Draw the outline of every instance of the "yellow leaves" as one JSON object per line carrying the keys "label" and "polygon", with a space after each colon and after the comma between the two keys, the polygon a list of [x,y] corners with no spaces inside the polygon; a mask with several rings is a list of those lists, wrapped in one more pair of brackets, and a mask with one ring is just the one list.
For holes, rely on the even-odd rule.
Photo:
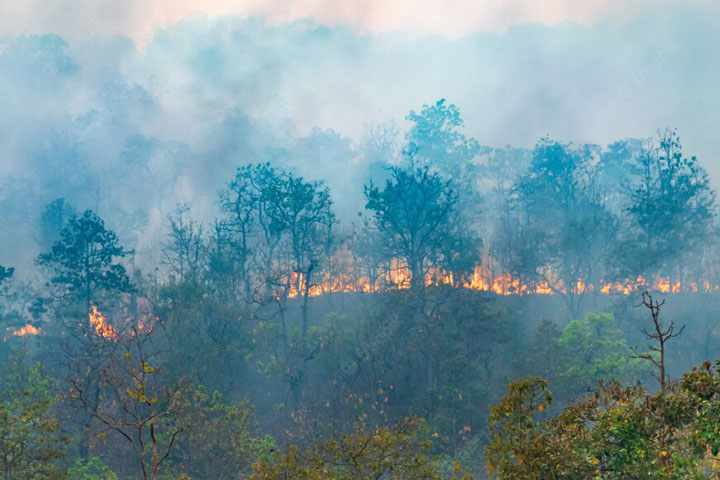
{"label": "yellow leaves", "polygon": [[130,357],[131,359],[131,355],[130,352],[126,352],[125,354],[124,352],[124,357],[129,359]]}
{"label": "yellow leaves", "polygon": [[101,432],[97,434],[97,438],[98,438],[105,444],[107,443],[107,439],[106,434],[105,432]]}
{"label": "yellow leaves", "polygon": [[660,450],[660,457],[667,457],[668,453],[666,450],[662,450],[661,452]]}
{"label": "yellow leaves", "polygon": [[591,462],[593,466],[595,466],[599,464],[599,459],[597,458],[593,458]]}

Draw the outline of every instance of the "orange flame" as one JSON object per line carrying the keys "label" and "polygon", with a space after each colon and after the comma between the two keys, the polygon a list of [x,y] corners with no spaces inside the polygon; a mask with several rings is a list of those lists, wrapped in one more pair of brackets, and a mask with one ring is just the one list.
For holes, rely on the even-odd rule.
{"label": "orange flame", "polygon": [[30,324],[26,324],[25,326],[19,329],[12,332],[12,335],[17,336],[34,335],[38,335],[39,333],[39,329],[34,326]]}
{"label": "orange flame", "polygon": [[[538,295],[573,294],[578,295],[595,292],[605,295],[629,295],[647,290],[663,293],[711,293],[720,291],[720,286],[712,284],[706,281],[702,283],[673,281],[667,278],[657,277],[651,282],[641,276],[620,282],[611,282],[603,281],[588,283],[581,279],[576,280],[568,289],[561,280],[552,274],[546,275],[548,280],[527,283],[507,273],[496,273],[483,266],[476,266],[470,274],[462,276],[439,269],[431,269],[425,278],[425,285],[430,286],[448,285],[474,290],[490,292],[500,295]],[[392,261],[374,280],[365,275],[356,274],[352,262],[345,262],[344,268],[332,273],[325,273],[315,279],[309,289],[308,296],[314,297],[328,293],[355,292],[377,292],[385,290],[400,290],[410,288],[411,272],[396,261]],[[291,274],[288,284],[290,288],[286,295],[291,298],[299,296],[304,292],[306,280],[302,274]]]}
{"label": "orange flame", "polygon": [[100,336],[107,339],[112,339],[113,341],[117,341],[117,334],[114,328],[106,322],[105,318],[95,305],[92,305],[89,315],[89,322],[91,327],[95,329],[96,333]]}

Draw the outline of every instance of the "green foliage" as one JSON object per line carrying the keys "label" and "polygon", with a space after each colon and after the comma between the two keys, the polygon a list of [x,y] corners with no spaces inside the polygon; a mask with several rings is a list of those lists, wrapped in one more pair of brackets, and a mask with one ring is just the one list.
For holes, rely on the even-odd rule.
{"label": "green foliage", "polygon": [[596,179],[599,174],[598,166],[594,159],[598,153],[596,146],[563,144],[544,137],[535,147],[532,161],[526,174],[521,177],[515,187],[516,196],[515,213],[523,219],[516,227],[524,231],[525,245],[519,245],[522,259],[529,263],[515,265],[525,278],[538,282],[543,282],[557,294],[562,295],[571,316],[576,317],[582,315],[585,296],[588,292],[582,286],[597,281],[597,266],[603,263],[617,231],[616,219],[606,206],[604,197],[596,188]]}
{"label": "green foliage", "polygon": [[697,162],[696,158],[684,156],[677,131],[667,129],[660,133],[656,141],[646,143],[636,157],[638,173],[626,210],[629,220],[622,241],[616,245],[613,265],[620,276],[631,277],[641,274],[651,278],[655,275],[677,275],[682,271],[681,261],[686,261],[696,249],[705,245],[705,239],[712,234],[713,223],[716,213],[716,195],[712,188],[706,171]]}
{"label": "green foliage", "polygon": [[252,461],[276,448],[272,437],[261,435],[254,419],[254,411],[247,400],[231,404],[224,403],[222,395],[218,392],[208,392],[202,385],[185,391],[178,405],[178,412],[167,421],[187,426],[183,434],[177,438],[170,460],[173,465],[172,470],[192,478],[244,479],[250,473]]}
{"label": "green foliage", "polygon": [[92,457],[88,459],[77,458],[68,473],[68,480],[118,480],[119,477],[98,457]]}
{"label": "green foliage", "polygon": [[372,213],[374,226],[386,242],[388,258],[401,258],[412,273],[412,285],[414,289],[422,287],[428,268],[439,261],[443,246],[446,242],[453,211],[457,203],[457,195],[450,181],[444,181],[438,173],[431,172],[427,167],[407,169],[392,167],[391,176],[382,190],[372,184],[365,187],[366,207]]}
{"label": "green foliage", "polygon": [[304,452],[294,446],[289,447],[285,453],[268,457],[263,457],[253,465],[254,471],[249,480],[278,480],[290,478],[298,480],[370,480],[382,478],[397,480],[440,480],[444,478],[451,480],[470,480],[470,476],[463,473],[461,467],[455,463],[452,474],[443,477],[439,472],[438,461],[429,454],[433,443],[427,439],[427,431],[420,420],[405,419],[393,427],[379,427],[372,429],[357,427],[354,431],[339,438],[321,442]]}
{"label": "green foliage", "polygon": [[25,368],[21,363],[15,362],[13,366],[16,377],[8,382],[0,395],[0,470],[3,480],[59,480],[64,478],[64,469],[59,461],[63,458],[66,440],[60,433],[60,425],[51,412],[54,400],[50,392],[50,383],[40,372],[39,366]]}
{"label": "green foliage", "polygon": [[105,228],[103,220],[90,210],[86,210],[81,217],[72,216],[60,233],[60,239],[52,247],[51,251],[38,257],[38,264],[49,268],[53,274],[52,282],[66,288],[68,292],[88,305],[92,302],[98,292],[109,291],[125,292],[131,290],[124,266],[115,261],[128,253],[120,245],[115,233]]}
{"label": "green foliage", "polygon": [[622,382],[631,382],[639,379],[642,374],[647,372],[647,365],[642,361],[632,356],[623,332],[617,326],[614,316],[608,313],[587,314],[583,319],[571,321],[565,328],[561,337],[558,341],[558,345],[568,350],[567,366],[563,374],[581,390],[593,386],[597,381],[617,379]]}
{"label": "green foliage", "polygon": [[647,478],[697,479],[720,477],[720,361],[713,367],[708,362],[684,375],[683,381],[670,384],[666,393],[648,393],[641,386],[623,387],[616,382],[604,383],[592,394],[568,406],[556,417],[539,422],[534,415],[549,399],[548,383],[536,377],[512,383],[505,398],[492,410],[491,427],[494,437],[491,445],[487,447],[489,476],[501,479],[587,478],[606,479]]}
{"label": "green foliage", "polygon": [[481,147],[475,139],[465,136],[460,130],[464,125],[459,108],[453,104],[447,104],[445,99],[441,99],[434,104],[423,106],[420,112],[411,111],[406,118],[412,125],[406,136],[407,149],[410,154],[422,161],[422,165],[431,166],[439,169],[445,174],[459,179],[462,172],[472,165],[472,159],[486,150]]}

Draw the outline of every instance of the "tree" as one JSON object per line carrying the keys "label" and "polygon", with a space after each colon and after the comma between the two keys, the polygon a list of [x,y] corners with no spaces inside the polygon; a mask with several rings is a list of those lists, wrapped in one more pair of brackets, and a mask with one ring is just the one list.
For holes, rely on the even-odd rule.
{"label": "tree", "polygon": [[535,253],[526,257],[532,262],[521,267],[525,275],[563,297],[571,317],[576,318],[583,314],[584,300],[590,292],[599,290],[595,285],[602,277],[602,270],[616,232],[616,220],[605,204],[604,193],[598,190],[596,180],[598,173],[594,159],[597,155],[597,148],[587,145],[576,148],[547,139],[540,141],[535,149],[529,171],[519,182],[516,189],[522,220],[521,227],[525,233],[525,242]]}
{"label": "tree", "polygon": [[239,168],[235,177],[220,194],[220,203],[225,217],[220,227],[231,246],[230,250],[235,256],[243,290],[248,297],[253,293],[253,277],[264,287],[264,296],[259,302],[265,302],[278,293],[276,289],[285,289],[281,296],[285,297],[292,291],[306,300],[333,240],[333,229],[337,221],[332,209],[332,201],[328,190],[322,182],[309,182],[288,172],[277,170],[268,164],[257,164]]}
{"label": "tree", "polygon": [[516,186],[529,168],[532,158],[532,151],[508,147],[501,149],[494,149],[480,168],[480,181],[484,189],[488,207],[484,216],[488,220],[485,228],[490,241],[488,246],[489,259],[492,263],[487,266],[491,274],[495,277],[495,266],[503,274],[509,274],[525,286],[534,280],[534,275],[527,275],[526,266],[539,264],[535,257],[538,253],[532,242],[527,241],[529,235],[526,234],[525,219],[521,212],[521,206],[518,200]]}
{"label": "tree", "polygon": [[632,348],[633,354],[637,358],[649,361],[652,365],[658,369],[658,373],[652,373],[658,381],[662,392],[666,393],[666,365],[665,361],[666,353],[666,345],[668,341],[680,335],[686,327],[682,326],[677,332],[673,321],[666,328],[662,325],[659,319],[660,311],[665,302],[655,301],[649,292],[644,292],[642,296],[642,301],[641,305],[648,309],[652,318],[654,330],[651,334],[647,329],[642,329],[644,334],[648,340],[656,342],[657,346],[649,344],[649,348],[652,353],[640,353],[636,348]]}
{"label": "tree", "polygon": [[121,357],[115,356],[109,359],[102,369],[99,383],[90,382],[80,373],[69,379],[70,395],[100,426],[96,437],[106,442],[108,432],[119,435],[131,449],[144,479],[158,480],[163,466],[171,453],[178,436],[188,428],[186,423],[173,421],[181,404],[183,382],[162,377],[162,369],[151,364],[153,356],[149,349],[150,333],[134,328],[126,338],[120,339],[125,350]]}
{"label": "tree", "polygon": [[60,233],[60,239],[53,246],[50,252],[40,255],[37,261],[39,265],[46,267],[53,273],[52,282],[65,289],[73,299],[80,301],[83,309],[86,313],[100,292],[126,292],[130,290],[130,283],[124,266],[115,261],[126,256],[127,252],[122,248],[114,232],[105,228],[103,220],[90,210],[86,210],[81,217],[72,216]]}
{"label": "tree", "polygon": [[223,264],[233,280],[232,284],[248,302],[253,300],[254,295],[253,274],[261,266],[266,277],[260,277],[265,293],[269,294],[269,282],[264,281],[272,276],[274,251],[280,239],[276,232],[270,228],[265,208],[267,193],[270,184],[276,180],[276,172],[268,163],[238,167],[236,175],[219,194],[219,200],[224,219],[217,226],[215,239],[216,247],[214,261]]}
{"label": "tree", "polygon": [[[534,375],[523,380],[508,382],[506,394],[499,403],[491,408],[490,419],[490,431],[493,436],[492,442],[485,447],[488,463],[487,471],[490,478],[525,479],[564,478],[553,474],[559,470],[552,462],[545,459],[545,454],[551,452],[549,443],[543,435],[542,426],[534,417],[553,404],[548,382]],[[553,457],[559,453],[553,451]]]}
{"label": "tree", "polygon": [[425,277],[431,267],[438,264],[448,232],[451,228],[450,222],[457,203],[457,195],[451,182],[442,180],[439,174],[431,172],[428,167],[403,169],[394,166],[391,170],[391,177],[382,190],[372,184],[365,187],[366,209],[372,212],[373,226],[379,231],[386,243],[389,257],[401,260],[411,273],[411,289],[417,290],[424,286]]}
{"label": "tree", "polygon": [[492,409],[491,418],[492,443],[487,447],[489,477],[493,479],[517,479],[522,480],[594,478],[613,479],[638,478],[665,478],[682,479],[717,478],[720,473],[720,433],[717,428],[720,417],[720,361],[713,367],[709,361],[684,375],[681,382],[669,382],[665,391],[647,392],[641,386],[625,387],[614,381],[603,383],[592,393],[570,404],[557,416],[548,419],[543,413],[553,400],[547,382],[536,376],[510,383],[505,397]]}
{"label": "tree", "polygon": [[106,465],[97,457],[93,457],[86,459],[78,458],[68,472],[68,480],[118,480],[118,476]]}
{"label": "tree", "polygon": [[710,184],[707,172],[697,164],[696,158],[684,156],[677,131],[667,129],[659,133],[657,141],[646,143],[636,158],[639,174],[629,197],[627,211],[629,222],[626,229],[628,233],[618,247],[616,270],[621,277],[643,275],[652,282],[655,276],[670,276],[670,285],[683,281],[686,271],[683,266],[693,259],[699,260],[697,253],[711,233],[716,212],[716,196]]}
{"label": "tree", "polygon": [[64,450],[67,439],[60,433],[60,425],[51,412],[54,400],[51,394],[51,385],[48,379],[43,376],[38,365],[27,368],[15,357],[12,368],[15,378],[5,378],[12,382],[5,385],[0,396],[0,477],[6,480],[63,480],[64,470],[60,462],[64,455]]}
{"label": "tree", "polygon": [[46,205],[41,215],[40,221],[39,242],[43,250],[50,249],[60,238],[60,233],[72,216],[76,214],[75,208],[64,198],[59,198]]}
{"label": "tree", "polygon": [[567,324],[558,342],[559,346],[566,348],[569,354],[569,358],[565,368],[564,375],[570,379],[577,389],[574,393],[580,393],[592,387],[599,381],[608,381],[615,379],[625,382],[635,381],[643,373],[647,372],[643,367],[643,362],[634,358],[629,354],[630,350],[622,330],[618,328],[614,316],[608,313],[589,314],[582,319],[574,320]]}
{"label": "tree", "polygon": [[303,298],[302,331],[303,338],[307,333],[308,325],[308,300],[314,277],[319,271],[323,262],[323,258],[329,255],[329,250],[333,240],[333,229],[336,223],[329,192],[322,182],[305,182],[302,177],[295,177],[291,174],[284,174],[280,182],[274,182],[266,194],[267,210],[270,221],[271,228],[282,233],[284,237],[283,247],[291,262],[294,278],[294,289]]}
{"label": "tree", "polygon": [[184,205],[177,205],[174,213],[168,216],[170,227],[169,240],[163,245],[163,260],[177,277],[180,282],[187,281],[194,285],[200,281],[205,265],[205,257],[206,251],[205,247],[203,227],[189,217],[189,206]]}
{"label": "tree", "polygon": [[459,131],[464,125],[459,108],[453,104],[447,104],[444,98],[431,105],[424,105],[419,113],[412,110],[406,118],[413,124],[406,135],[406,152],[412,152],[413,167],[427,167],[438,170],[448,176],[458,179],[464,178],[469,169],[472,168],[474,158],[481,153],[488,150],[481,147],[475,139],[467,137]]}
{"label": "tree", "polygon": [[[229,252],[235,252],[244,290],[258,306],[251,314],[256,318],[262,318],[256,330],[257,338],[263,342],[260,354],[265,372],[277,371],[288,381],[296,407],[301,400],[305,365],[318,354],[318,344],[309,323],[309,298],[319,278],[333,243],[336,220],[329,191],[322,182],[307,181],[288,172],[274,169],[267,163],[239,168],[236,176],[220,194],[220,200],[225,216],[222,227],[230,245]],[[293,328],[287,317],[287,300],[292,297],[301,297],[300,329]]]}
{"label": "tree", "polygon": [[445,476],[440,473],[437,460],[430,455],[432,443],[426,439],[427,433],[422,427],[423,422],[419,420],[407,419],[392,426],[370,429],[360,426],[350,433],[343,435],[339,438],[318,443],[303,453],[295,446],[290,446],[285,454],[262,458],[253,465],[254,471],[249,480],[278,480],[290,478],[298,480],[366,480],[387,479],[440,480],[444,478],[451,480],[470,480],[470,474],[463,474],[461,465],[455,464],[450,475]]}
{"label": "tree", "polygon": [[173,470],[195,478],[245,479],[251,472],[251,464],[262,455],[266,455],[276,448],[273,437],[260,435],[257,423],[254,418],[254,410],[247,400],[231,404],[224,403],[222,395],[218,391],[211,392],[201,386],[187,390],[181,399],[177,415],[173,421],[188,426],[187,430],[179,437],[170,457]]}

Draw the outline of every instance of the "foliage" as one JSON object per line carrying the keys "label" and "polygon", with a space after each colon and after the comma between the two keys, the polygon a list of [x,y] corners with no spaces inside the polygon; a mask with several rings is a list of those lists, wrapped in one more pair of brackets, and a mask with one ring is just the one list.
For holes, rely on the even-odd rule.
{"label": "foliage", "polygon": [[386,243],[388,257],[400,259],[411,272],[411,285],[414,290],[423,286],[425,277],[430,267],[439,262],[443,244],[446,242],[453,211],[457,202],[457,195],[450,181],[444,181],[439,174],[431,172],[427,167],[407,169],[392,167],[391,176],[382,190],[372,184],[365,187],[366,207],[372,214],[374,227],[379,231]]}
{"label": "foliage", "polygon": [[716,195],[710,184],[707,173],[697,162],[695,157],[688,158],[683,154],[679,136],[676,131],[667,129],[660,132],[655,142],[647,142],[636,157],[636,162],[639,173],[635,182],[626,211],[629,218],[622,241],[617,246],[614,257],[616,270],[626,277],[641,274],[651,278],[663,274],[677,277],[683,273],[681,265],[693,251],[704,246],[704,240],[712,231],[716,210]]}
{"label": "foliage", "polygon": [[92,457],[88,459],[84,459],[78,458],[68,472],[68,480],[118,480],[118,476],[106,465],[97,457]]}
{"label": "foliage", "polygon": [[25,367],[15,359],[12,366],[16,377],[5,387],[0,395],[0,469],[2,477],[7,480],[59,480],[64,478],[64,469],[60,462],[63,457],[66,440],[60,433],[60,424],[51,411],[54,401],[51,393],[49,380],[42,375],[39,366]]}
{"label": "foliage", "polygon": [[98,383],[88,381],[84,376],[77,374],[69,379],[71,398],[96,421],[99,429],[95,437],[103,443],[107,442],[108,433],[118,435],[130,449],[137,462],[143,479],[157,480],[172,450],[177,438],[188,427],[185,423],[167,420],[174,419],[180,409],[183,385],[182,380],[176,381],[161,375],[162,369],[156,364],[151,363],[153,357],[149,333],[136,330],[126,339],[120,339],[124,348],[104,363]]}
{"label": "foliage", "polygon": [[589,314],[582,319],[571,321],[565,328],[561,337],[558,341],[558,345],[567,349],[569,356],[564,373],[576,386],[579,392],[586,388],[592,387],[597,381],[617,379],[622,382],[631,382],[639,379],[642,374],[647,372],[647,366],[643,361],[632,356],[624,334],[618,327],[613,315],[608,313]]}
{"label": "foliage", "polygon": [[411,127],[406,135],[407,146],[406,151],[418,164],[413,166],[427,166],[439,170],[446,175],[458,179],[465,178],[462,174],[472,167],[472,162],[475,157],[488,149],[482,148],[474,138],[465,136],[460,130],[464,125],[459,108],[453,104],[447,104],[445,99],[440,99],[435,104],[423,106],[420,112],[411,111],[406,118],[411,122]]}
{"label": "foliage", "polygon": [[257,424],[254,419],[254,412],[247,400],[232,404],[224,404],[222,395],[218,392],[209,392],[201,386],[184,390],[178,406],[178,413],[167,421],[186,426],[186,430],[178,439],[169,461],[173,464],[172,470],[183,473],[191,478],[244,479],[249,474],[252,462],[275,448],[274,440],[269,436],[260,435]]}
{"label": "foliage", "polygon": [[686,374],[682,381],[669,384],[666,392],[647,393],[641,386],[623,387],[616,382],[602,383],[596,392],[570,405],[555,418],[538,420],[537,413],[545,408],[551,399],[547,383],[538,377],[510,383],[506,397],[492,411],[491,422],[494,439],[488,448],[488,473],[493,478],[529,479],[554,478],[594,478],[601,479],[644,478],[667,478],[682,479],[717,478],[720,474],[720,435],[717,430],[720,419],[720,361],[714,368],[708,362]]}
{"label": "foliage", "polygon": [[83,301],[87,309],[98,292],[109,291],[125,292],[130,290],[129,281],[124,266],[115,262],[128,254],[120,245],[115,233],[105,228],[103,220],[90,210],[86,210],[81,217],[72,216],[60,233],[60,239],[52,247],[51,251],[38,257],[38,264],[49,268],[52,272],[52,282],[62,286],[74,297]]}
{"label": "foliage", "polygon": [[438,471],[436,460],[429,455],[433,443],[426,439],[427,433],[422,427],[422,420],[406,419],[394,426],[368,429],[361,426],[337,439],[322,442],[306,451],[302,451],[294,446],[289,447],[285,453],[271,457],[264,457],[253,465],[254,472],[250,479],[255,480],[265,479],[276,480],[291,478],[299,480],[368,480],[384,478],[388,479],[437,480],[444,478],[455,480],[469,480],[470,476],[462,473],[462,468],[456,464],[451,475],[447,477],[442,477]]}
{"label": "foliage", "polygon": [[533,250],[521,257],[531,262],[524,265],[516,265],[524,277],[535,282],[541,282],[565,299],[570,315],[578,318],[583,312],[584,299],[587,294],[586,286],[598,280],[598,271],[605,261],[617,229],[616,220],[605,204],[605,198],[595,186],[599,172],[595,158],[598,154],[596,147],[586,145],[577,147],[544,138],[535,148],[532,161],[527,172],[516,185],[517,207],[523,220],[520,225],[530,242],[523,248]]}

